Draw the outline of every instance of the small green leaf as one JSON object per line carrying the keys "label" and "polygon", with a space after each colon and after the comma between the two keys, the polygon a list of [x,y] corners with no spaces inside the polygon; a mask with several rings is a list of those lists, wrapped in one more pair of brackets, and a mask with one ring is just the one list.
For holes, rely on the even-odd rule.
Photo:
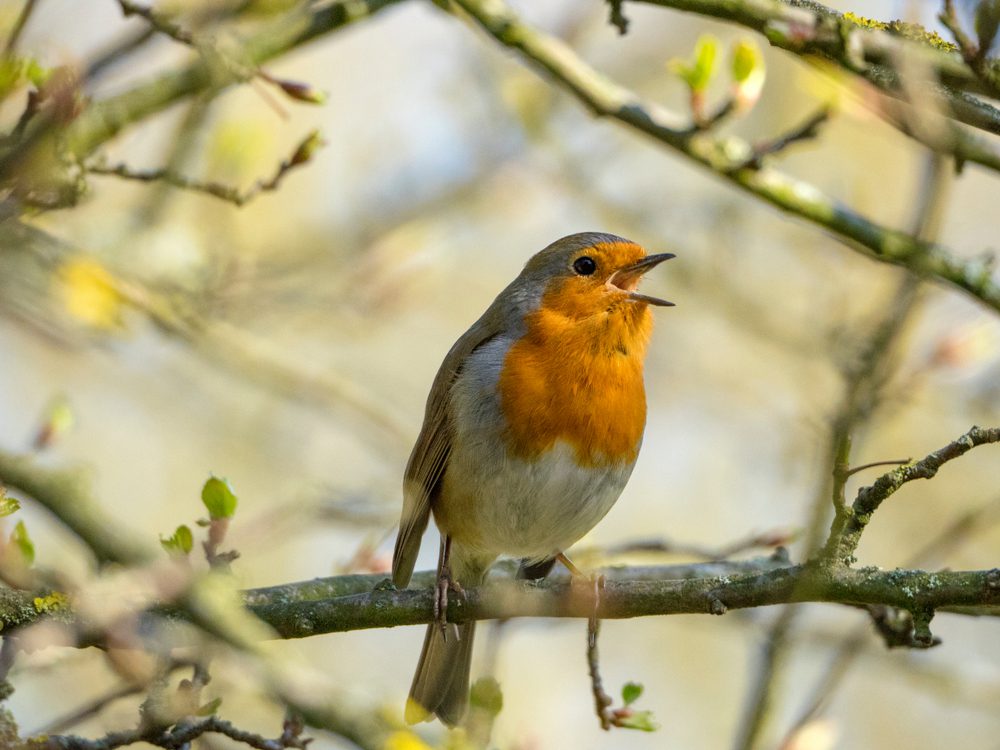
{"label": "small green leaf", "polygon": [[11,515],[20,509],[19,501],[12,497],[6,495],[4,488],[0,485],[0,517],[5,517]]}
{"label": "small green leaf", "polygon": [[31,566],[35,559],[35,548],[33,543],[22,520],[17,523],[10,537],[10,541],[19,551],[26,565]]}
{"label": "small green leaf", "polygon": [[762,72],[764,64],[762,55],[756,43],[749,39],[741,39],[734,45],[732,53],[732,75],[734,82],[743,83],[747,81],[756,73]]}
{"label": "small green leaf", "polygon": [[189,554],[193,548],[193,536],[190,528],[185,525],[180,525],[170,537],[164,538],[161,534],[160,541],[161,545],[167,552],[174,553]]}
{"label": "small green leaf", "polygon": [[758,100],[762,91],[766,75],[766,71],[763,57],[756,43],[748,39],[738,41],[732,48],[731,73],[734,84],[734,92],[738,110],[744,112],[751,108]]}
{"label": "small green leaf", "polygon": [[702,93],[706,91],[709,84],[714,75],[718,53],[719,42],[717,38],[709,34],[704,34],[698,40],[692,58],[688,60],[674,59],[668,65],[670,70],[680,76],[694,93]]}
{"label": "small green leaf", "polygon": [[619,719],[617,723],[619,727],[649,732],[653,732],[659,729],[659,725],[654,722],[650,711],[637,711],[626,717]]}
{"label": "small green leaf", "polygon": [[627,706],[635,702],[643,693],[643,685],[635,682],[627,682],[622,689],[622,698],[625,705]]}
{"label": "small green leaf", "polygon": [[230,518],[234,515],[237,505],[237,497],[229,484],[227,480],[212,476],[204,484],[201,494],[202,500],[212,519]]}
{"label": "small green leaf", "polygon": [[222,697],[220,696],[205,704],[198,708],[196,714],[198,716],[210,716],[215,714],[218,710],[222,703]]}
{"label": "small green leaf", "polygon": [[503,706],[503,698],[500,686],[496,679],[489,677],[484,677],[477,680],[473,685],[470,692],[470,705],[484,711],[493,718],[499,714]]}

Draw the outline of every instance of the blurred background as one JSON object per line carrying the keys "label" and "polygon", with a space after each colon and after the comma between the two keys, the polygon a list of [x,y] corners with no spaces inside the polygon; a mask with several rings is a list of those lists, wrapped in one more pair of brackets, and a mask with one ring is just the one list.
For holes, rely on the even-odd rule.
{"label": "blurred background", "polygon": [[[814,227],[780,214],[644,137],[592,116],[484,34],[428,3],[412,0],[268,63],[267,73],[326,93],[323,105],[299,104],[259,81],[180,104],[123,132],[101,151],[108,161],[146,170],[169,164],[184,175],[246,189],[273,171],[316,128],[326,143],[309,161],[243,207],[164,185],[94,175],[78,207],[30,215],[26,222],[65,243],[70,260],[43,269],[21,247],[0,248],[0,450],[37,450],[47,466],[87,466],[103,509],[151,541],[203,515],[198,493],[209,472],[229,479],[241,501],[228,540],[241,553],[232,570],[243,588],[353,571],[383,571],[389,563],[403,467],[420,425],[426,393],[444,354],[533,253],[564,234],[606,230],[679,257],[647,280],[647,290],[678,305],[658,312],[647,368],[649,419],[640,460],[621,501],[581,545],[600,548],[653,538],[712,550],[765,531],[790,544],[794,559],[816,495],[827,483],[830,423],[842,403],[843,372],[884,314],[904,271],[870,261]],[[600,730],[592,710],[582,622],[516,621],[481,639],[474,675],[493,665],[505,699],[492,736],[498,748],[719,748],[734,742],[776,609],[714,617],[678,616],[604,623],[601,646],[604,681],[613,692],[630,679],[646,685],[641,704],[661,726],[656,734]],[[933,624],[944,645],[928,651],[886,650],[874,633],[861,640],[858,659],[794,748],[995,748],[1000,727],[1000,661],[996,621],[941,614]],[[1000,421],[1000,321],[956,290],[926,283],[890,352],[887,387],[856,433],[852,463],[925,455],[976,425]],[[780,154],[780,166],[883,224],[911,229],[927,175],[926,151],[871,114],[854,85],[782,52],[767,49],[767,80],[756,108],[725,127],[755,142],[785,131],[830,100],[838,109],[818,138]],[[1000,540],[998,458],[987,447],[948,467],[932,482],[909,485],[878,512],[858,551],[861,565],[967,568],[996,567]],[[605,4],[583,0],[512,3],[527,20],[562,38],[595,67],[650,99],[687,113],[688,91],[665,63],[690,54],[700,34],[712,32],[725,50],[748,32],[673,10],[629,4],[630,32],[622,38],[607,22]],[[268,646],[318,667],[352,705],[399,720],[424,631],[416,627],[321,636]],[[99,651],[49,648],[21,657],[12,676],[18,690],[8,703],[24,731],[35,729],[121,684]],[[18,45],[43,65],[85,68],[111,44],[146,28],[141,18],[125,20],[115,1],[39,0]],[[869,618],[848,608],[809,605],[795,622],[774,688],[769,746],[776,747],[834,661],[842,638]],[[1000,182],[973,164],[945,187],[939,238],[962,257],[996,247]],[[159,36],[87,81],[87,96],[109,97],[191,58],[191,50]],[[275,735],[283,712],[223,665],[207,693],[225,695],[220,714],[247,728]],[[27,502],[20,514],[34,539],[39,565],[68,569],[87,564],[81,545],[46,514]],[[878,18],[906,18],[934,26],[939,4],[885,0],[831,5]],[[135,722],[137,698],[119,700],[72,730],[92,737]],[[914,556],[964,514],[987,506],[946,550],[915,562]],[[176,3],[156,7],[196,19],[221,3]],[[431,531],[417,567],[433,568],[438,545]],[[317,732],[312,749],[349,747],[334,736]],[[0,24],[12,26],[23,3],[4,1]],[[441,727],[417,730],[432,748],[446,742]],[[259,23],[283,3],[252,3]],[[24,101],[14,96],[0,114],[15,121]],[[684,551],[625,560],[688,560]],[[713,102],[727,94],[724,75],[709,93]],[[851,477],[848,496],[878,471]]]}

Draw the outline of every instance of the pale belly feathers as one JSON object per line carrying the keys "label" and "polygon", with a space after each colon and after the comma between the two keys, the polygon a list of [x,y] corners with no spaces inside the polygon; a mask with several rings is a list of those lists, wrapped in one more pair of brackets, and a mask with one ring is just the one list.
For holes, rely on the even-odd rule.
{"label": "pale belly feathers", "polygon": [[579,466],[572,446],[559,440],[549,450],[530,460],[510,455],[505,444],[497,383],[502,360],[510,345],[509,340],[495,339],[475,351],[453,386],[452,403],[453,415],[461,415],[451,423],[465,427],[456,429],[440,496],[433,509],[438,526],[455,540],[490,557],[503,554],[539,560],[569,548],[599,522],[616,502],[630,475],[635,462],[625,461],[599,466]]}

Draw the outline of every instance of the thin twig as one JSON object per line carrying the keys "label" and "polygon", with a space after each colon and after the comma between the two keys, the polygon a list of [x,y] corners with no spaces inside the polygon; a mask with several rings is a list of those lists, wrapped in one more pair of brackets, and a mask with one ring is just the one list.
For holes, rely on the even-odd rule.
{"label": "thin twig", "polygon": [[607,731],[611,728],[611,722],[607,711],[614,702],[604,689],[599,667],[598,646],[597,646],[600,627],[600,620],[593,614],[588,620],[587,643],[587,661],[591,684],[591,689],[594,700],[595,710],[599,720],[601,728]]}
{"label": "thin twig", "polygon": [[943,9],[938,18],[945,27],[950,31],[960,50],[963,58],[975,75],[986,85],[993,89],[1000,88],[1000,76],[994,66],[990,64],[986,56],[988,49],[979,45],[964,30],[955,9],[953,0],[944,0]]}
{"label": "thin twig", "polygon": [[141,693],[145,689],[141,686],[125,684],[112,690],[67,714],[53,720],[49,723],[31,733],[33,735],[50,735],[62,732],[103,711],[108,705],[121,699]]}
{"label": "thin twig", "polygon": [[976,446],[1000,442],[1000,427],[992,428],[973,427],[966,434],[917,462],[900,467],[880,477],[873,484],[860,489],[852,506],[832,530],[828,545],[828,553],[840,564],[852,560],[863,532],[879,506],[905,484],[916,479],[931,479],[944,464],[961,456]]}
{"label": "thin twig", "polygon": [[845,477],[849,477],[862,471],[877,467],[893,465],[904,465],[912,462],[913,458],[907,458],[905,459],[885,460],[867,463],[848,469],[845,473]]}
{"label": "thin twig", "polygon": [[608,547],[573,549],[574,557],[585,559],[611,559],[632,554],[657,553],[668,555],[680,555],[708,561],[721,561],[743,553],[756,550],[780,548],[792,543],[798,537],[798,532],[786,529],[773,529],[762,532],[754,532],[719,546],[708,546],[662,538],[648,539],[640,539]]}
{"label": "thin twig", "polygon": [[37,0],[26,0],[5,43],[2,54],[6,58],[10,58],[13,54],[20,39],[21,35],[37,4]]}
{"label": "thin twig", "polygon": [[832,112],[829,107],[824,106],[800,124],[787,132],[771,140],[760,143],[754,146],[753,155],[734,169],[761,169],[765,158],[783,151],[792,144],[814,139],[818,136],[820,126],[830,119]]}
{"label": "thin twig", "polygon": [[135,15],[143,18],[158,32],[188,46],[196,47],[196,41],[194,36],[179,25],[171,21],[150,7],[138,4],[129,0],[118,0],[118,3],[126,17]]}
{"label": "thin twig", "polygon": [[243,206],[263,193],[277,190],[288,173],[294,169],[308,162],[316,148],[322,143],[317,133],[313,132],[302,141],[290,157],[282,161],[270,179],[259,180],[249,189],[242,191],[233,186],[211,181],[200,181],[185,177],[168,168],[149,170],[135,170],[124,164],[110,166],[91,164],[86,166],[86,171],[92,174],[107,176],[115,176],[125,179],[143,182],[160,182],[182,189],[207,194],[238,206]]}
{"label": "thin twig", "polygon": [[258,750],[284,750],[304,747],[302,739],[284,734],[277,739],[268,739],[259,734],[238,728],[230,722],[214,716],[181,723],[165,730],[140,728],[125,731],[109,733],[103,737],[91,740],[73,736],[43,736],[31,740],[31,747],[40,750],[112,750],[134,744],[145,743],[158,747],[169,749],[180,748],[206,734],[219,734]]}

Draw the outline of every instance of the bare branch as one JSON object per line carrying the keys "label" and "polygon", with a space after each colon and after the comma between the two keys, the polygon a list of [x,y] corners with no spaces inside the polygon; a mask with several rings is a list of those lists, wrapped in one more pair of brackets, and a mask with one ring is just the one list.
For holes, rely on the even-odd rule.
{"label": "bare branch", "polygon": [[852,562],[863,531],[880,505],[906,483],[918,479],[931,479],[944,464],[961,456],[976,446],[1000,442],[1000,427],[990,428],[973,427],[966,434],[915,463],[900,467],[882,476],[871,485],[860,489],[852,506],[836,519],[828,541],[827,554],[839,564]]}
{"label": "bare branch", "polygon": [[183,176],[168,168],[144,171],[132,169],[123,163],[110,167],[99,164],[86,165],[86,171],[92,174],[118,177],[143,182],[162,182],[181,189],[207,194],[241,207],[263,193],[277,190],[288,172],[309,162],[316,149],[323,143],[318,132],[312,131],[296,148],[290,157],[282,161],[271,178],[264,180],[259,180],[249,189],[242,191],[233,186],[211,181],[198,181]]}

